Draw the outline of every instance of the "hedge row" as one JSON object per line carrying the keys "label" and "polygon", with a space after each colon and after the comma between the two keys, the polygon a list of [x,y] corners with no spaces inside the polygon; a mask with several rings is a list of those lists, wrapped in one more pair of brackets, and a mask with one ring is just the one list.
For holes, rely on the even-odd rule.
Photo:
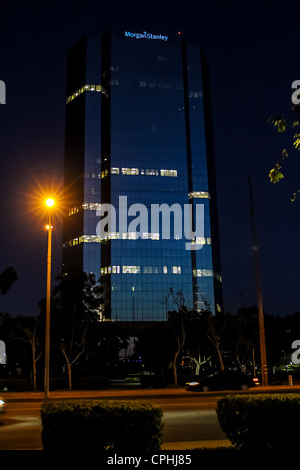
{"label": "hedge row", "polygon": [[291,448],[299,445],[300,402],[300,395],[287,393],[289,394],[260,394],[238,395],[227,396],[218,400],[216,412],[221,427],[230,441],[240,449],[248,450],[253,449],[265,451],[266,450],[278,451],[280,449]]}
{"label": "hedge row", "polygon": [[79,400],[81,401],[52,401],[43,403],[41,411],[42,425],[42,441],[44,451],[60,452],[72,449],[79,451],[111,451],[123,453],[136,452],[154,452],[160,450],[162,442],[162,412],[160,408],[148,403],[125,401]]}

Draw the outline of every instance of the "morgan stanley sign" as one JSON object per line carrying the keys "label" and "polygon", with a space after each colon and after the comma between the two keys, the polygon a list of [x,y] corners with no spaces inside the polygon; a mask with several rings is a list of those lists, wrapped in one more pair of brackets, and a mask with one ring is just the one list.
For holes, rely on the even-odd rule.
{"label": "morgan stanley sign", "polygon": [[166,41],[168,40],[168,36],[164,36],[160,34],[159,35],[155,35],[147,32],[145,31],[142,33],[133,33],[126,31],[125,32],[125,37],[127,37],[139,39],[146,39],[159,40]]}
{"label": "morgan stanley sign", "polygon": [[108,203],[101,204],[101,208],[97,209],[96,215],[102,217],[96,228],[97,235],[102,240],[106,240],[118,232],[118,238],[123,239],[130,239],[147,238],[149,233],[156,239],[170,239],[179,240],[184,239],[188,240],[185,244],[185,249],[191,251],[198,250],[204,247],[200,240],[204,240],[204,204],[184,204],[183,207],[177,202],[170,206],[166,203],[160,204],[151,204],[150,208],[140,203],[134,203],[128,207],[127,200],[127,196],[119,196],[119,203],[118,210],[112,205]]}

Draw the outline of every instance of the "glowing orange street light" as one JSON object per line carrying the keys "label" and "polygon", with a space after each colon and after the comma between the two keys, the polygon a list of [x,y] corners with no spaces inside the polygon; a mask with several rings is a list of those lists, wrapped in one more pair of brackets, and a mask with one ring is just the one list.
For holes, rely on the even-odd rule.
{"label": "glowing orange street light", "polygon": [[51,291],[51,258],[52,236],[52,230],[53,228],[51,218],[52,220],[52,209],[55,204],[54,199],[50,198],[46,200],[46,205],[48,208],[48,223],[46,227],[48,231],[48,238],[47,261],[47,280],[46,303],[46,319],[45,342],[45,359],[44,382],[44,397],[45,399],[49,398],[49,383],[50,379],[49,375],[50,363],[50,313]]}
{"label": "glowing orange street light", "polygon": [[46,204],[49,208],[50,207],[54,206],[55,203],[53,199],[51,198],[50,198],[46,200]]}

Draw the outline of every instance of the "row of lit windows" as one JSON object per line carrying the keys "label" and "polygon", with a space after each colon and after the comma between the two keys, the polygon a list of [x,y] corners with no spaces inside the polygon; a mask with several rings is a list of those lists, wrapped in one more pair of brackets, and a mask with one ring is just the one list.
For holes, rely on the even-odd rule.
{"label": "row of lit windows", "polygon": [[[110,169],[110,174],[125,175],[139,175],[154,176],[158,176],[177,177],[177,170],[159,169],[161,170],[155,169],[150,169],[128,168],[122,168],[114,167]],[[98,179],[99,178],[103,178],[109,175],[109,171],[108,168],[100,173],[97,174]],[[92,178],[96,177],[96,173],[92,173]]]}
{"label": "row of lit windows", "polygon": [[66,104],[67,104],[76,98],[83,93],[87,91],[96,92],[100,92],[106,95],[108,95],[107,94],[102,86],[100,85],[86,84],[78,90],[76,91],[66,99]]}
{"label": "row of lit windows", "polygon": [[[75,238],[64,243],[63,247],[74,246],[83,243],[100,243],[107,240],[115,240],[113,239],[120,240],[120,239],[127,240],[135,240],[139,239],[148,240],[160,240],[159,233],[155,233],[147,232],[141,234],[141,235],[135,232],[131,232],[123,233],[121,237],[119,232],[110,232],[106,237],[100,237],[96,235],[83,235],[79,237]],[[203,245],[211,245],[211,237],[196,237],[196,240],[192,240],[192,244]],[[177,240],[180,238],[174,238]]]}
{"label": "row of lit windows", "polygon": [[96,210],[101,209],[101,204],[99,203],[84,203],[80,206],[76,206],[70,209],[69,210],[68,215],[69,213],[69,216],[73,215],[77,213],[81,210]]}
{"label": "row of lit windows", "polygon": [[[72,101],[83,93],[87,91],[101,92],[106,96],[108,96],[106,90],[100,85],[90,84],[86,84],[72,94],[66,99],[66,104]],[[165,83],[159,83],[157,84],[153,82],[149,83],[145,81],[139,81],[139,87],[146,88],[144,87],[154,88],[169,89],[173,89],[174,87],[173,85]],[[202,93],[197,91],[198,92],[193,92],[189,93],[189,98],[200,98],[203,96]],[[109,85],[119,86],[119,80],[111,80]],[[175,89],[181,90],[182,88],[180,86]]]}
{"label": "row of lit windows", "polygon": [[106,235],[106,236],[101,239],[103,240],[107,240],[112,239],[110,240],[116,239],[135,240],[140,238],[143,239],[159,240],[159,233],[143,232],[141,235],[136,232],[131,232],[121,233],[121,238],[119,232],[111,232]]}
{"label": "row of lit windows", "polygon": [[194,191],[189,193],[189,197],[190,199],[193,198],[206,198],[210,199],[210,195],[209,192],[203,191]]}
{"label": "row of lit windows", "polygon": [[222,282],[222,276],[216,272],[212,270],[208,269],[194,269],[193,272],[193,276],[196,277],[214,277],[220,282]]}
{"label": "row of lit windows", "polygon": [[122,266],[110,266],[101,268],[101,275],[114,274],[142,274],[140,273],[147,274],[162,274],[160,273],[167,274],[181,274],[181,266],[172,266],[170,267],[166,266],[160,267],[162,266],[132,266],[124,265]]}
{"label": "row of lit windows", "polygon": [[[159,233],[149,232],[151,233],[145,232],[141,234],[136,232],[130,232],[122,233],[120,238],[120,233],[118,232],[111,232],[101,239],[102,240],[117,239],[136,240],[141,238],[142,239],[160,240],[160,238]],[[211,238],[209,237],[195,237],[197,238],[191,241],[192,244],[203,245],[210,245],[211,243]],[[178,237],[174,237],[175,240],[180,240],[180,238]]]}
{"label": "row of lit windows", "polygon": [[[150,274],[181,274],[182,272],[181,266],[170,266],[172,267],[164,266],[132,266],[124,265],[122,266],[110,266],[101,268],[101,275],[114,274]],[[199,277],[214,277],[222,283],[222,276],[210,269],[198,269],[193,271],[193,275]]]}
{"label": "row of lit windows", "polygon": [[[149,82],[142,80],[143,81],[139,81],[138,86],[141,88],[152,88],[152,89],[156,88],[166,90],[172,89],[180,90],[180,92],[183,88],[180,84],[176,85],[170,84],[172,83],[168,83],[158,82],[160,83],[153,82]],[[129,86],[136,85],[133,81],[129,81],[125,82],[124,80],[120,81],[119,79],[111,79],[109,83],[110,86],[121,86],[119,85],[125,86]]]}
{"label": "row of lit windows", "polygon": [[[93,210],[98,211],[96,210],[101,210],[101,203],[83,203],[82,205],[73,207],[68,211],[68,215],[71,216],[77,213],[81,210]],[[198,196],[200,199],[200,197],[205,198],[210,198],[209,193],[204,193],[208,196],[202,195],[203,196]],[[201,244],[207,244],[205,243],[211,244],[207,241],[203,243],[201,241]],[[189,193],[189,198],[190,198],[194,197],[190,195],[192,193]],[[109,233],[108,238],[111,238]],[[119,238],[116,234],[116,237],[114,238]]]}

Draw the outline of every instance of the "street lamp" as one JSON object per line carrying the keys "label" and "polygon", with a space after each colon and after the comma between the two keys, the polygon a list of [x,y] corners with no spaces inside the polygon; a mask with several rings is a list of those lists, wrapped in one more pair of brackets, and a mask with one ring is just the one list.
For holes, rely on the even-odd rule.
{"label": "street lamp", "polygon": [[249,175],[248,181],[249,181],[250,204],[251,214],[252,229],[253,247],[255,270],[256,282],[256,286],[258,305],[259,332],[260,342],[261,363],[262,385],[264,386],[268,386],[268,373],[267,366],[266,347],[265,336],[264,317],[262,297],[261,283],[260,274],[258,254],[258,244],[256,232],[256,228],[254,212],[253,196],[252,179]]}
{"label": "street lamp", "polygon": [[50,198],[46,200],[46,205],[48,209],[48,224],[46,227],[48,231],[48,238],[47,261],[47,279],[46,302],[46,318],[45,341],[45,359],[44,382],[44,399],[49,398],[49,377],[50,355],[50,313],[51,291],[51,258],[52,236],[52,228],[53,230],[52,221],[52,209],[55,203],[53,199]]}

